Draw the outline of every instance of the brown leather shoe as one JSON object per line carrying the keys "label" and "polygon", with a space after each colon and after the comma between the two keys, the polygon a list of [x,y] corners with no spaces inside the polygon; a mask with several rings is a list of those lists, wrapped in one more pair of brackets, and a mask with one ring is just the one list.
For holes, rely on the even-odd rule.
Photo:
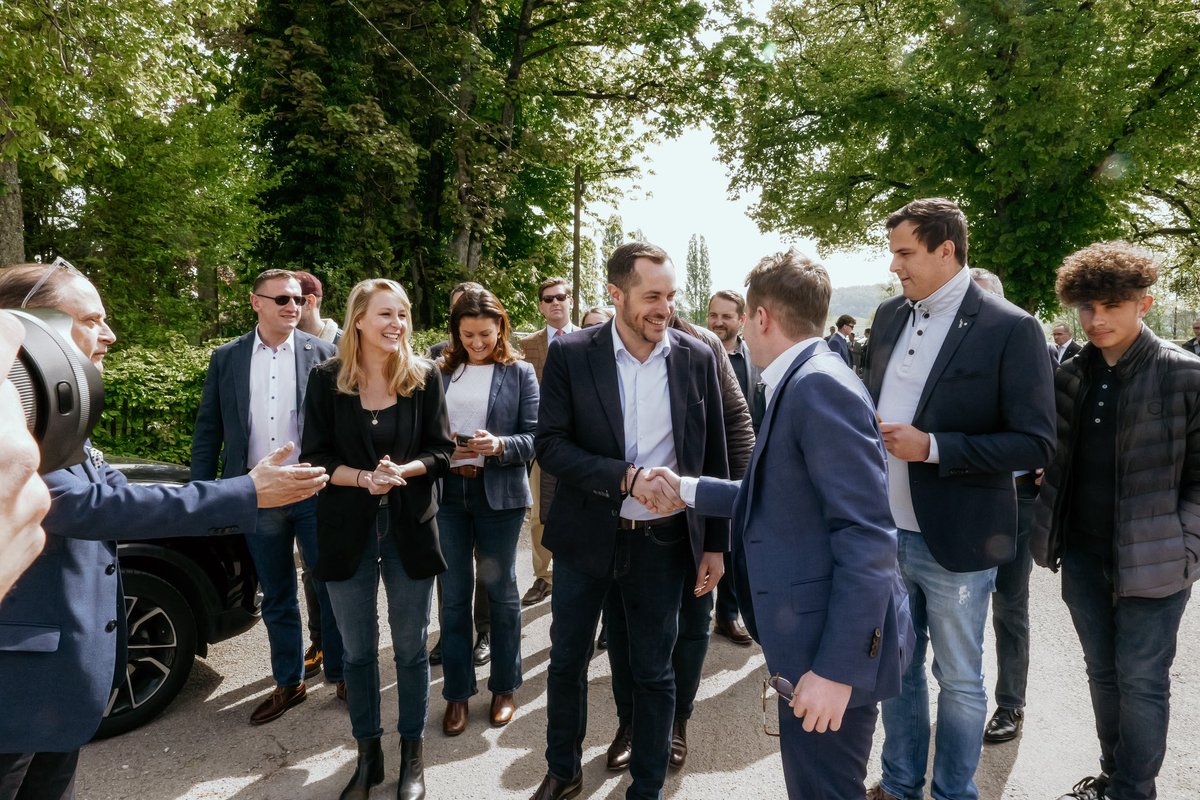
{"label": "brown leather shoe", "polygon": [[866,800],[900,800],[882,788],[881,784],[878,783],[866,791]]}
{"label": "brown leather shoe", "polygon": [[606,768],[611,771],[623,771],[629,767],[632,754],[632,732],[630,724],[621,722],[613,741],[607,750],[606,761]]}
{"label": "brown leather shoe", "polygon": [[546,775],[543,781],[530,800],[568,800],[579,795],[582,789],[582,772],[571,781],[565,782],[549,774]]}
{"label": "brown leather shoe", "polygon": [[336,697],[343,702],[347,702],[347,696],[346,683],[344,680],[336,682]]}
{"label": "brown leather shoe", "polygon": [[742,646],[750,646],[753,642],[752,638],[741,624],[736,617],[731,620],[723,620],[719,619],[715,622],[713,632],[728,639],[735,644]]}
{"label": "brown leather shoe", "polygon": [[686,731],[687,719],[675,719],[673,726],[670,753],[669,764],[672,769],[680,769],[684,766],[688,752],[688,747],[686,737]]}
{"label": "brown leather shoe", "polygon": [[312,643],[304,654],[304,679],[308,680],[317,676],[321,669],[323,664],[323,650],[319,645]]}
{"label": "brown leather shoe", "polygon": [[530,606],[541,602],[551,595],[552,591],[552,587],[548,582],[541,578],[537,578],[529,590],[523,596],[521,600],[521,606]]}
{"label": "brown leather shoe", "polygon": [[511,692],[507,694],[493,695],[490,712],[491,720],[492,727],[501,727],[507,725],[513,717],[517,708]]}
{"label": "brown leather shoe", "polygon": [[263,724],[274,720],[280,717],[290,708],[306,700],[306,688],[303,682],[296,686],[290,687],[278,687],[261,703],[253,711],[250,720],[252,724]]}
{"label": "brown leather shoe", "polygon": [[461,702],[448,702],[446,708],[443,720],[443,731],[446,736],[456,736],[462,734],[466,728],[469,716],[468,704],[465,700]]}

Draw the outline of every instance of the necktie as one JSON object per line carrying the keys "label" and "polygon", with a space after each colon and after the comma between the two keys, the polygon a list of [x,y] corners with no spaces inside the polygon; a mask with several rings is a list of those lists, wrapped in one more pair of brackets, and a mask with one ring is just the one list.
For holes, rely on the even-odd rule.
{"label": "necktie", "polygon": [[766,405],[766,400],[765,395],[766,387],[765,383],[760,381],[755,386],[751,406],[752,420],[756,422],[761,422],[765,415]]}
{"label": "necktie", "polygon": [[551,340],[552,341],[565,333],[563,328],[554,328],[554,334]]}

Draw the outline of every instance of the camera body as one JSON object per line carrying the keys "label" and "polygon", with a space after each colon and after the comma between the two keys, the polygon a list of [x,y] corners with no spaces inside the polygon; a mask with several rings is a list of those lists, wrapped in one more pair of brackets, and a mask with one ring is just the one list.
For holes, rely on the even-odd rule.
{"label": "camera body", "polygon": [[25,340],[8,375],[19,394],[28,430],[38,443],[41,454],[39,473],[44,474],[80,463],[85,457],[83,445],[100,419],[104,402],[103,384],[100,372],[76,347],[71,336],[72,319],[62,312],[40,309],[8,310],[24,327]]}

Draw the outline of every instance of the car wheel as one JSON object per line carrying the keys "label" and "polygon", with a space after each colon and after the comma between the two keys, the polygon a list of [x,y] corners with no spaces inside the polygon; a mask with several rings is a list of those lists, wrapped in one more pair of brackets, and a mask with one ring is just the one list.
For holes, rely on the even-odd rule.
{"label": "car wheel", "polygon": [[193,613],[186,600],[174,587],[155,575],[138,570],[124,569],[122,573],[128,629],[128,647],[125,679],[113,690],[96,738],[104,738],[121,734],[141,726],[161,713],[177,695],[189,676],[196,653],[196,626]]}

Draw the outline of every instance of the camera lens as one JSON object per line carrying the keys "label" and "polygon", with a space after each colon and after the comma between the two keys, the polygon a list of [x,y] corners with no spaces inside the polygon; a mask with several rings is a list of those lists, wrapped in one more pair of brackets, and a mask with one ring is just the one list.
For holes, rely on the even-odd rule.
{"label": "camera lens", "polygon": [[76,347],[71,337],[71,318],[63,313],[47,309],[10,310],[9,312],[21,322],[25,330],[25,341],[8,375],[19,394],[28,429],[38,443],[41,454],[39,473],[44,474],[80,463],[84,458],[83,444],[99,421],[103,406],[104,392],[100,372]]}

